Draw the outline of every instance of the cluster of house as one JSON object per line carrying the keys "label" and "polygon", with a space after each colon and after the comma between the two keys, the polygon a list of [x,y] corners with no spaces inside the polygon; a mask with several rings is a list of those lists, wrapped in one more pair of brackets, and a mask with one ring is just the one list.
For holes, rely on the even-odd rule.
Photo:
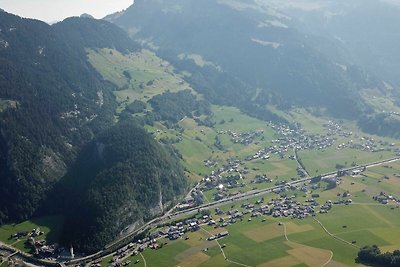
{"label": "cluster of house", "polygon": [[[229,192],[228,189],[237,188],[246,186],[243,180],[247,174],[251,171],[246,165],[246,161],[261,160],[267,160],[273,155],[283,158],[287,157],[292,160],[296,159],[292,149],[298,150],[311,149],[325,149],[336,145],[337,149],[349,148],[372,152],[387,150],[391,150],[400,154],[400,149],[394,148],[395,144],[391,144],[384,141],[377,141],[372,138],[353,136],[361,142],[354,142],[351,140],[346,143],[339,144],[335,144],[337,137],[343,137],[347,138],[353,135],[352,131],[347,131],[339,122],[329,121],[322,126],[326,129],[326,134],[309,134],[304,130],[299,127],[291,127],[286,125],[269,123],[269,126],[277,132],[278,137],[274,140],[270,146],[259,150],[253,155],[248,156],[244,160],[234,159],[228,159],[226,164],[218,167],[218,162],[210,159],[204,161],[205,166],[212,168],[211,175],[205,176],[199,187],[202,192],[216,188],[217,192],[214,195],[214,200],[218,200],[226,197],[241,193],[239,192]],[[255,138],[263,134],[263,130],[258,130],[242,133],[231,130],[219,131],[219,134],[228,134],[232,137],[232,142],[247,144],[254,142]],[[271,180],[265,176],[258,175],[251,183],[256,183],[271,182]],[[301,165],[297,167],[297,174],[301,177],[305,177],[308,175]],[[193,203],[182,203],[180,210],[196,206]],[[274,190],[275,193],[281,193],[289,188],[281,187]],[[295,188],[307,193],[309,188],[305,186],[299,188]],[[290,152],[289,156],[286,155]]]}
{"label": "cluster of house", "polygon": [[293,199],[293,197],[285,197],[269,201],[267,205],[260,206],[256,211],[256,214],[252,214],[253,217],[259,214],[268,215],[275,217],[288,217],[300,219],[303,219],[315,213],[315,209],[318,205],[318,203],[314,201],[309,203],[301,203]]}
{"label": "cluster of house", "polygon": [[327,135],[330,136],[336,136],[345,137],[347,138],[354,134],[350,131],[346,131],[344,130],[342,125],[339,123],[332,121],[328,121],[327,123],[323,124],[323,126],[327,131]]}
{"label": "cluster of house", "polygon": [[395,144],[380,140],[375,140],[374,138],[366,137],[359,137],[358,142],[351,140],[345,143],[341,143],[337,145],[337,149],[341,149],[348,148],[371,152],[394,151],[395,152],[399,150],[394,148]]}
{"label": "cluster of house", "polygon": [[218,162],[211,160],[204,160],[204,164],[206,167],[210,167],[210,168],[218,166]]}
{"label": "cluster of house", "polygon": [[60,253],[60,249],[61,249],[58,244],[47,245],[47,244],[46,240],[42,239],[36,239],[39,237],[44,235],[44,232],[39,229],[41,228],[36,228],[31,231],[24,231],[18,232],[10,236],[12,237],[9,238],[17,239],[17,240],[22,238],[27,237],[25,244],[33,249],[34,253],[37,257],[44,258],[51,258],[55,257]]}
{"label": "cluster of house", "polygon": [[241,211],[238,209],[232,209],[226,212],[225,212],[220,209],[215,209],[216,215],[227,215],[228,217],[224,218],[222,217],[219,219],[220,227],[224,227],[230,224],[236,223],[238,220],[242,220],[246,214],[250,214],[249,222],[253,218],[258,217],[263,215],[267,216],[280,217],[287,217],[299,219],[303,219],[307,217],[316,213],[316,208],[320,208],[320,213],[327,213],[332,207],[332,201],[327,201],[324,205],[319,205],[314,199],[310,199],[303,203],[295,200],[293,195],[292,197],[281,197],[270,201],[264,205],[264,199],[257,200],[255,204],[245,203],[241,205]]}
{"label": "cluster of house", "polygon": [[[273,129],[277,130],[280,137],[272,142],[280,144],[279,145],[271,147],[265,153],[270,153],[283,154],[287,151],[286,149],[290,147],[295,147],[298,149],[319,149],[319,150],[328,148],[334,145],[338,137],[343,137],[348,138],[352,136],[353,132],[344,130],[343,126],[339,123],[328,121],[329,122],[323,125],[327,132],[325,135],[315,134],[307,134],[304,130],[300,129],[295,130],[285,125],[275,125],[271,124]],[[394,148],[395,144],[380,140],[374,140],[373,138],[364,136],[362,137],[354,136],[359,140],[358,142],[351,140],[345,143],[336,144],[337,149],[349,148],[354,149],[371,152],[392,151],[400,154],[399,148]]]}
{"label": "cluster of house", "polygon": [[[226,183],[227,186],[231,188],[238,186],[238,180],[243,179],[242,175],[247,174],[251,171],[246,167],[240,168],[245,163],[240,160],[235,159],[233,160],[228,160],[227,164],[218,169],[211,171],[211,175],[204,177],[202,181],[203,183],[201,189],[204,191],[217,187],[219,187],[221,183]],[[228,174],[224,178],[222,174]]]}
{"label": "cluster of house", "polygon": [[169,240],[175,240],[183,236],[185,233],[190,232],[194,232],[199,230],[202,223],[208,222],[209,218],[206,214],[202,220],[195,218],[188,219],[182,222],[176,222],[175,224],[165,228],[158,231],[159,235],[168,237]]}
{"label": "cluster of house", "polygon": [[[335,139],[330,136],[315,134],[307,134],[302,128],[293,129],[288,126],[284,125],[275,125],[271,124],[271,127],[275,129],[279,135],[278,139],[271,141],[274,143],[278,143],[279,145],[280,150],[285,149],[292,147],[299,149],[324,149],[329,147],[333,145]],[[277,146],[272,148],[274,148],[279,147]]]}
{"label": "cluster of house", "polygon": [[[126,246],[122,248],[115,252],[113,256],[108,265],[108,267],[117,267],[126,266],[130,265],[131,261],[132,260],[126,259],[130,256],[135,256],[139,254],[139,253],[143,251],[144,247],[135,244],[135,243],[131,243]],[[102,258],[101,258],[97,260],[93,262],[92,261],[91,267],[101,267]],[[135,262],[137,263],[140,261],[138,260]],[[148,242],[151,240],[147,241]]]}
{"label": "cluster of house", "polygon": [[[256,130],[242,133],[238,133],[234,131],[228,130],[226,132],[231,138],[231,142],[237,144],[249,145],[249,144],[253,143],[256,138],[260,136],[264,133],[264,130]],[[218,133],[225,133],[225,131],[221,131]]]}
{"label": "cluster of house", "polygon": [[40,236],[44,234],[44,232],[39,229],[41,228],[36,228],[31,231],[32,232],[26,231],[24,231],[18,232],[10,236],[10,239],[19,239],[25,237],[34,238]]}
{"label": "cluster of house", "polygon": [[397,198],[391,195],[386,193],[387,192],[380,192],[380,194],[375,196],[373,196],[373,199],[378,202],[382,204],[387,204],[391,201],[393,202],[400,203],[400,198]]}
{"label": "cluster of house", "polygon": [[34,246],[35,250],[35,254],[37,257],[44,258],[57,258],[59,254],[63,252],[65,249],[56,244],[47,245],[45,240],[33,241],[28,240],[29,244]]}

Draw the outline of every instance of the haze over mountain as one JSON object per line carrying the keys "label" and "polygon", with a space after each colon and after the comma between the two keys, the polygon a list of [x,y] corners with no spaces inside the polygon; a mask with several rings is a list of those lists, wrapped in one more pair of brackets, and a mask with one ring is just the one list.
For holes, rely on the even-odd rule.
{"label": "haze over mountain", "polygon": [[123,10],[133,3],[133,0],[120,0],[116,1],[102,0],[59,0],[55,1],[51,0],[20,0],[16,1],[12,0],[0,0],[0,7],[11,13],[18,15],[22,17],[31,18],[41,20],[47,23],[52,23],[61,21],[68,17],[74,16],[78,16],[83,13],[87,13],[99,19],[113,12]]}
{"label": "haze over mountain", "polygon": [[[328,113],[335,116],[357,119],[363,114],[372,112],[374,108],[361,96],[364,89],[372,89],[398,100],[399,82],[397,72],[400,54],[396,48],[400,44],[399,34],[395,26],[399,24],[399,9],[379,1],[242,1],[227,0],[183,1],[178,0],[170,1],[139,0],[124,12],[109,16],[106,19],[122,27],[136,40],[154,49],[181,69],[189,70],[192,74],[187,80],[198,85],[197,89],[217,103],[226,103],[238,106],[252,114],[264,114],[267,103],[285,109],[293,105],[327,109]],[[196,66],[191,59],[191,55],[200,55],[208,64],[202,67]]]}

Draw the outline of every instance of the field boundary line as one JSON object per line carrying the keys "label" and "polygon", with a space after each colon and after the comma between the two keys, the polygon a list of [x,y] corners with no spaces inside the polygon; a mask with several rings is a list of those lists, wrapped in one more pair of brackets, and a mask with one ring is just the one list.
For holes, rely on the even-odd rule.
{"label": "field boundary line", "polygon": [[288,240],[287,231],[286,224],[282,222],[279,222],[283,225],[284,229],[284,234],[286,241],[289,241],[290,242],[289,238]]}
{"label": "field boundary line", "polygon": [[[281,223],[283,225],[284,229],[284,235],[286,240],[291,243],[296,244],[303,246],[305,246],[305,245],[300,243],[294,242],[289,240],[287,234],[287,229],[285,223],[281,222],[278,223]],[[330,254],[330,257],[328,261],[322,265],[320,266],[323,267],[324,267],[330,263],[332,259],[334,254],[333,254],[332,250],[329,250]]]}
{"label": "field boundary line", "polygon": [[340,241],[349,245],[357,248],[360,249],[361,247],[352,243],[341,238],[335,235],[334,235],[328,231],[322,223],[317,219],[313,217],[313,218],[322,228],[327,234],[335,239]]}
{"label": "field boundary line", "polygon": [[147,267],[147,264],[145,259],[142,253],[140,253],[140,255],[142,258],[144,263],[144,267]]}
{"label": "field boundary line", "polygon": [[329,259],[325,264],[321,265],[321,267],[324,267],[328,265],[331,261],[333,257],[333,255],[334,255],[332,251],[330,251],[331,255]]}
{"label": "field boundary line", "polygon": [[[227,258],[219,242],[217,241],[219,240],[215,240],[219,247],[222,253],[225,260],[227,260]],[[208,231],[201,227],[201,231],[202,230],[208,234],[208,235],[213,236],[215,236]]]}
{"label": "field boundary line", "polygon": [[244,264],[240,263],[227,259],[226,259],[228,262],[238,265],[246,267],[251,267],[251,266]]}
{"label": "field boundary line", "polygon": [[[241,266],[248,267],[253,267],[251,266],[237,262],[231,260],[227,258],[225,253],[222,247],[217,239],[215,239],[215,240],[219,247],[225,260],[231,263]],[[202,230],[211,236],[215,236],[212,234],[208,231],[201,227],[201,231]]]}
{"label": "field boundary line", "polygon": [[225,260],[227,260],[226,254],[225,253],[222,247],[218,241],[219,240],[215,240],[219,247],[222,253]]}

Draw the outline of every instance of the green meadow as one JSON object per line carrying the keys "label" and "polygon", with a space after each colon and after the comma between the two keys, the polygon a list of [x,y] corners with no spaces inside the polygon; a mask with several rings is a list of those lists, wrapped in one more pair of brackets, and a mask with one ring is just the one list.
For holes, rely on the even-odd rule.
{"label": "green meadow", "polygon": [[30,232],[34,229],[39,229],[45,233],[35,239],[38,240],[46,240],[50,244],[58,242],[63,225],[65,219],[61,216],[49,216],[47,217],[42,217],[26,221],[16,224],[8,224],[0,226],[0,241],[7,244],[12,245],[17,248],[23,251],[27,252],[31,252],[31,249],[24,243],[27,241],[27,237],[23,237],[19,239],[16,239],[11,236],[19,232]]}

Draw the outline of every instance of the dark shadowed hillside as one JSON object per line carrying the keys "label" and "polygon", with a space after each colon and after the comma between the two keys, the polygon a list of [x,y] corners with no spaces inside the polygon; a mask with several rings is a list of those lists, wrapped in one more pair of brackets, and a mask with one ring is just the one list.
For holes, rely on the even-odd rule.
{"label": "dark shadowed hillside", "polygon": [[131,121],[127,120],[118,124],[102,133],[83,150],[76,163],[64,180],[60,183],[59,188],[60,195],[67,200],[67,226],[64,232],[64,243],[73,243],[75,247],[87,251],[95,251],[111,241],[123,230],[129,225],[141,223],[146,220],[160,214],[172,205],[173,201],[186,190],[186,181],[183,172],[174,155],[159,144],[144,130],[136,125]]}
{"label": "dark shadowed hillside", "polygon": [[[65,42],[62,33],[42,22],[20,18],[6,13],[0,13],[0,38],[2,46],[0,50],[0,81],[1,87],[0,96],[2,107],[0,115],[2,147],[0,153],[3,160],[1,166],[0,221],[26,219],[35,212],[50,189],[66,172],[80,147],[91,139],[96,133],[112,122],[115,102],[110,92],[112,85],[104,82],[85,60],[85,51],[83,45]],[[83,26],[91,20],[79,20]],[[108,46],[105,42],[97,42],[101,46]]]}
{"label": "dark shadowed hillside", "polygon": [[[175,158],[155,143],[150,135],[143,130],[132,125],[120,125],[114,128],[116,101],[112,91],[116,87],[102,78],[87,61],[87,48],[112,48],[124,53],[135,50],[136,45],[120,28],[108,22],[85,18],[71,18],[52,26],[39,21],[22,18],[2,12],[0,16],[0,89],[0,223],[23,220],[51,212],[66,213],[66,229],[76,230],[68,236],[76,238],[81,248],[90,249],[103,245],[116,236],[118,232],[133,222],[151,217],[160,212],[157,205],[168,203],[181,194],[186,188],[184,176]],[[96,145],[101,161],[91,169],[84,168],[91,164],[82,157]],[[77,200],[76,196],[81,196],[79,210],[70,210]],[[66,187],[58,186],[61,180],[64,186],[64,181],[70,181]],[[75,220],[76,216],[84,218],[84,222]],[[87,241],[94,241],[95,245],[89,246]]]}

